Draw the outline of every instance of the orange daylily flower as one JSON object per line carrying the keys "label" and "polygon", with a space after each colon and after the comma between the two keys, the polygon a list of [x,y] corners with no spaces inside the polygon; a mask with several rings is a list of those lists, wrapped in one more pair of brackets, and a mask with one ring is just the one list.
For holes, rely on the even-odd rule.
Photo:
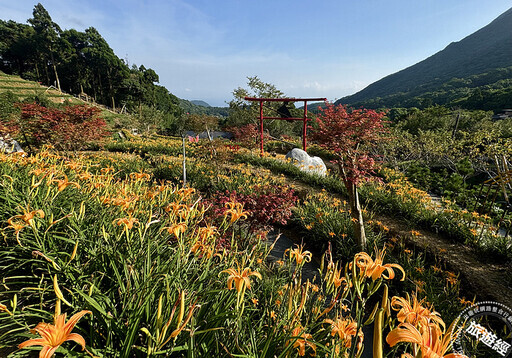
{"label": "orange daylily flower", "polygon": [[11,218],[7,220],[8,225],[7,228],[11,228],[15,230],[16,236],[26,225],[26,224],[14,221],[13,218]]}
{"label": "orange daylily flower", "polygon": [[[355,259],[356,265],[360,270],[361,276],[371,277],[373,281],[381,277],[388,279],[393,279],[395,275],[393,268],[399,269],[402,273],[402,277],[401,281],[405,280],[405,273],[403,269],[400,265],[396,264],[383,264],[383,259],[385,255],[385,247],[381,251],[377,250],[376,257],[374,261],[366,252],[361,252],[355,255]],[[384,274],[385,270],[388,274],[386,277]]]}
{"label": "orange daylily flower", "polygon": [[27,205],[27,209],[23,209],[24,213],[20,215],[16,215],[10,218],[8,221],[14,219],[12,218],[17,218],[22,220],[23,221],[28,225],[32,225],[33,223],[33,219],[37,216],[40,218],[44,218],[45,214],[43,210],[39,209],[40,210],[36,210],[30,211],[30,209]]}
{"label": "orange daylily flower", "polygon": [[[13,216],[7,220],[8,225],[7,228],[11,228],[15,230],[16,239],[21,246],[19,238],[19,234],[22,229],[28,225],[32,226],[35,217],[44,218],[45,214],[43,210],[36,210],[30,211],[29,205],[27,208],[23,210],[23,214]],[[19,219],[21,220],[14,220]]]}
{"label": "orange daylily flower", "polygon": [[131,206],[132,206],[141,198],[137,195],[132,195],[128,197],[119,197],[111,199],[111,204],[115,206],[120,206],[122,210],[129,210]]}
{"label": "orange daylily flower", "polygon": [[216,227],[209,224],[208,223],[206,227],[201,227],[197,230],[199,231],[199,236],[201,240],[204,240],[212,236],[217,233],[217,229]]}
{"label": "orange daylily flower", "polygon": [[141,180],[142,181],[150,180],[151,176],[149,174],[141,172],[134,172],[129,174],[130,179],[137,181]]}
{"label": "orange daylily flower", "polygon": [[461,304],[465,306],[470,306],[474,305],[474,301],[470,301],[465,299],[465,297],[463,297],[458,299]]}
{"label": "orange daylily flower", "polygon": [[66,167],[72,170],[76,170],[81,168],[82,166],[83,165],[79,163],[74,161],[69,161],[66,165]]}
{"label": "orange daylily flower", "polygon": [[359,340],[358,341],[358,351],[362,345],[363,340],[364,336],[362,331],[357,332],[357,323],[353,319],[337,318],[336,320],[326,319],[322,322],[331,324],[331,336],[335,336],[338,335],[339,339],[343,341],[346,348],[350,348],[352,341],[352,337],[358,333]]}
{"label": "orange daylily flower", "polygon": [[[451,332],[443,336],[441,329],[435,324],[430,324],[429,326],[422,328],[422,332],[412,325],[408,323],[401,323],[398,327],[391,331],[386,338],[386,342],[392,347],[398,343],[403,342],[407,342],[415,344],[421,350],[422,358],[468,358],[467,356],[457,353],[452,353],[445,355],[449,348],[454,337]],[[411,355],[406,353],[401,357],[415,358]]]}
{"label": "orange daylily flower", "polygon": [[47,174],[47,169],[43,167],[38,168],[34,169],[29,172],[31,174],[35,174],[33,175],[39,176],[43,174]]}
{"label": "orange daylily flower", "polygon": [[312,257],[312,256],[311,252],[307,251],[303,251],[303,245],[298,246],[294,249],[286,249],[284,253],[285,256],[289,251],[290,260],[292,260],[295,258],[297,265],[301,265],[304,262],[310,262]]}
{"label": "orange daylily flower", "polygon": [[294,342],[293,347],[293,348],[297,348],[299,357],[300,356],[305,356],[306,345],[312,348],[313,352],[310,356],[315,356],[316,354],[316,344],[307,340],[312,338],[312,335],[304,332],[303,333],[303,328],[299,325],[292,332],[292,336],[295,337],[300,337]]}
{"label": "orange daylily flower", "polygon": [[243,204],[238,202],[229,202],[224,205],[229,208],[229,209],[224,212],[224,216],[226,217],[231,214],[230,222],[233,223],[240,219],[240,218],[247,219],[248,215],[247,217],[248,212],[247,211],[243,211]]}
{"label": "orange daylily flower", "polygon": [[57,315],[57,311],[54,317],[54,325],[42,322],[37,325],[31,332],[33,334],[37,333],[43,338],[38,338],[30,339],[18,345],[20,349],[31,346],[39,345],[43,347],[39,354],[39,358],[48,358],[52,357],[56,350],[66,341],[72,340],[81,345],[83,351],[85,348],[85,341],[83,337],[76,333],[71,333],[74,327],[81,318],[86,314],[92,314],[92,312],[87,310],[82,310],[71,317],[69,321],[65,324],[66,317],[66,313]]}
{"label": "orange daylily flower", "polygon": [[249,267],[245,267],[242,271],[239,266],[237,269],[231,268],[222,271],[221,273],[228,273],[229,275],[227,282],[227,286],[229,290],[233,289],[233,282],[238,293],[246,289],[251,289],[251,285],[250,276],[254,276],[260,279],[263,279],[260,273],[256,271],[252,271]]}
{"label": "orange daylily flower", "polygon": [[125,225],[127,229],[132,229],[134,225],[139,223],[139,221],[137,218],[129,216],[129,217],[115,219],[113,222],[113,224],[117,224],[119,226],[124,224]]}
{"label": "orange daylily flower", "polygon": [[167,230],[169,234],[174,234],[177,239],[179,239],[179,235],[184,232],[187,228],[187,224],[182,222],[183,223],[173,224],[172,226],[168,227],[164,227],[160,230]]}
{"label": "orange daylily flower", "polygon": [[443,333],[445,329],[445,324],[439,313],[428,308],[421,306],[424,300],[418,301],[416,295],[412,295],[412,300],[394,296],[391,300],[391,308],[396,311],[398,311],[397,316],[398,321],[402,323],[409,323],[416,327],[420,326],[425,327],[432,323],[436,323],[439,327],[443,327]]}
{"label": "orange daylily flower", "polygon": [[453,286],[457,284],[457,279],[452,277],[447,277],[446,279],[447,283]]}
{"label": "orange daylily flower", "polygon": [[194,254],[196,253],[200,253],[198,254],[203,255],[207,258],[211,258],[213,255],[213,247],[207,244],[205,244],[202,240],[198,240],[191,246],[190,251],[190,252]]}
{"label": "orange daylily flower", "polygon": [[233,282],[237,292],[237,310],[241,307],[243,308],[243,297],[244,299],[246,289],[251,289],[251,285],[250,276],[255,276],[260,279],[262,279],[260,272],[252,271],[248,266],[242,270],[237,264],[237,269],[231,268],[222,271],[221,273],[228,273],[229,275],[227,282],[227,287],[229,290],[233,289]]}
{"label": "orange daylily flower", "polygon": [[112,167],[103,167],[105,168],[101,168],[101,170],[100,170],[102,174],[105,174],[112,173],[116,170]]}
{"label": "orange daylily flower", "polygon": [[193,188],[182,188],[178,190],[177,193],[182,195],[182,198],[185,199],[194,194],[196,190]]}
{"label": "orange daylily flower", "polygon": [[92,178],[93,176],[92,174],[87,171],[84,172],[79,174],[78,177],[81,180],[88,180]]}
{"label": "orange daylily flower", "polygon": [[67,176],[65,175],[64,174],[64,179],[55,179],[51,181],[57,183],[57,187],[59,192],[63,191],[64,189],[71,185],[75,186],[76,188],[80,188],[80,186],[78,183],[69,181]]}
{"label": "orange daylily flower", "polygon": [[163,209],[167,212],[172,214],[170,215],[177,215],[184,220],[185,220],[190,210],[189,206],[182,204],[174,203],[174,202],[169,204]]}

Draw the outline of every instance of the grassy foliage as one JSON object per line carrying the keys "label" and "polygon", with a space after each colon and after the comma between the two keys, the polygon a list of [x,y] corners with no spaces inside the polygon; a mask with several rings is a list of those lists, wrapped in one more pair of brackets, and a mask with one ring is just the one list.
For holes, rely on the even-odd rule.
{"label": "grassy foliage", "polygon": [[[294,215],[298,223],[313,221],[318,240],[333,232],[337,239],[333,252],[328,251],[315,282],[302,279],[303,264],[312,258],[302,246],[287,250],[284,259],[273,264],[266,260],[270,247],[261,240],[265,233],[249,230],[251,204],[240,197],[226,196],[215,205],[226,210],[210,210],[195,188],[181,189],[168,182],[160,182],[151,174],[166,166],[172,171],[182,166],[179,158],[162,155],[156,168],[133,153],[90,153],[67,159],[47,149],[32,157],[0,155],[0,218],[3,240],[0,245],[3,286],[0,291],[0,321],[1,353],[12,357],[25,356],[26,350],[16,350],[16,345],[33,336],[27,333],[40,321],[51,322],[56,307],[69,314],[87,309],[93,313],[83,317],[73,330],[84,337],[87,351],[99,357],[166,356],[233,356],[282,357],[309,354],[334,355],[338,352],[356,356],[362,341],[364,324],[373,325],[372,308],[377,301],[389,305],[382,297],[385,279],[379,274],[365,276],[363,255],[349,265],[356,253],[342,246],[350,242],[350,219],[344,218],[341,204],[317,197],[298,203]],[[215,190],[231,190],[252,195],[267,184],[279,189],[279,179],[259,168],[259,177],[245,165],[230,167],[230,176],[223,174],[221,166],[212,168],[212,161],[198,156],[187,164],[194,169],[193,183],[215,183]],[[458,295],[458,287],[409,281],[410,272],[425,262],[403,254],[397,256],[407,271],[407,281],[392,281],[388,297],[421,287],[430,299],[437,295],[442,309]],[[253,158],[249,153],[233,151],[223,145],[216,148],[215,155],[221,157]],[[57,355],[84,356],[73,343],[63,343],[57,351]],[[342,322],[356,329],[341,335],[331,334]],[[397,325],[392,313],[385,315],[385,333]],[[334,252],[345,252],[343,264],[335,259]],[[263,165],[273,159],[254,157],[254,162]],[[294,172],[288,163],[275,166]],[[418,282],[431,274],[413,275]],[[377,239],[381,229],[370,229]],[[150,144],[142,152],[149,153],[155,144]],[[196,146],[198,154],[206,149]],[[452,304],[450,309],[456,310],[460,307]],[[396,351],[387,347],[389,354]]]}

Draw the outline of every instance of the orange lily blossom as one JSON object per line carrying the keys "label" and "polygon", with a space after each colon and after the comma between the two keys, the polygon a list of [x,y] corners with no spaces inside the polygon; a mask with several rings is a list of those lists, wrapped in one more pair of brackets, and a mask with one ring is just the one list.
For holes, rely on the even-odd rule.
{"label": "orange lily blossom", "polygon": [[125,225],[127,229],[132,229],[134,225],[138,223],[139,221],[138,219],[130,216],[128,217],[115,219],[113,222],[113,224],[117,224],[119,226],[124,224]]}
{"label": "orange lily blossom", "polygon": [[22,220],[28,225],[32,225],[34,217],[38,216],[40,218],[44,218],[45,214],[43,210],[39,209],[40,210],[36,210],[30,211],[30,209],[27,205],[27,209],[23,209],[23,214],[19,215],[16,215],[9,219],[10,220],[14,218],[18,218]]}
{"label": "orange lily blossom", "polygon": [[216,227],[209,224],[208,223],[206,227],[201,227],[197,230],[199,231],[199,236],[201,240],[204,240],[212,236],[217,233],[217,229]]}
{"label": "orange lily blossom", "polygon": [[233,289],[233,282],[238,293],[239,293],[246,289],[251,289],[251,285],[250,276],[254,276],[260,279],[263,279],[260,273],[256,271],[252,271],[248,266],[242,270],[238,266],[237,269],[231,268],[222,271],[221,273],[228,273],[229,275],[227,283],[227,286],[229,290]]}
{"label": "orange lily blossom", "polygon": [[438,312],[432,311],[428,308],[421,306],[424,300],[418,301],[416,295],[412,295],[412,300],[394,296],[391,301],[391,308],[396,311],[398,311],[397,316],[398,321],[402,323],[409,323],[416,327],[420,324],[425,327],[432,323],[436,323],[439,327],[443,327],[443,333],[445,329],[445,324]]}
{"label": "orange lily blossom", "polygon": [[150,180],[151,176],[149,174],[141,172],[134,172],[129,174],[130,178],[134,181],[139,181]]}
{"label": "orange lily blossom", "polygon": [[183,199],[187,198],[196,192],[194,188],[182,188],[178,190],[177,193],[181,195]]}
{"label": "orange lily blossom", "polygon": [[83,337],[76,333],[71,333],[74,327],[81,318],[86,314],[92,314],[92,312],[87,310],[82,310],[71,317],[69,321],[65,324],[66,317],[66,313],[62,314],[55,314],[54,319],[54,325],[47,323],[41,322],[31,331],[33,334],[37,333],[43,338],[38,338],[30,339],[18,345],[18,348],[22,349],[31,346],[35,346],[39,345],[43,347],[39,354],[39,358],[48,358],[52,357],[56,350],[66,341],[72,340],[81,345],[83,351],[85,348],[85,341]]}
{"label": "orange lily blossom", "polygon": [[294,337],[298,337],[294,343],[292,348],[297,348],[299,357],[300,356],[305,356],[305,355],[306,346],[310,346],[313,351],[314,352],[310,355],[315,357],[316,353],[316,344],[308,340],[313,338],[312,335],[307,333],[303,332],[303,328],[299,325],[292,332],[292,336]]}
{"label": "orange lily blossom", "polygon": [[57,183],[57,187],[59,192],[63,191],[65,188],[71,185],[75,186],[76,188],[80,188],[80,186],[78,183],[69,181],[67,176],[65,175],[64,174],[64,179],[55,179],[51,181]]}
{"label": "orange lily blossom", "polygon": [[243,211],[243,204],[238,202],[229,202],[224,205],[229,208],[224,212],[224,216],[226,217],[231,214],[230,222],[233,223],[240,219],[240,218],[247,219],[248,215],[247,217],[248,212],[247,211]]}
{"label": "orange lily blossom", "polygon": [[299,245],[301,246],[297,246],[294,250],[290,249],[285,250],[285,256],[289,251],[290,253],[290,259],[292,260],[295,258],[297,265],[301,265],[304,262],[310,262],[312,257],[312,256],[311,252],[303,250],[303,245]]}
{"label": "orange lily blossom", "polygon": [[331,336],[338,336],[340,340],[344,341],[344,346],[350,349],[352,341],[352,337],[358,333],[359,339],[358,350],[362,344],[363,338],[363,332],[361,331],[357,332],[357,323],[353,319],[337,318],[336,320],[326,319],[322,322],[331,324]]}
{"label": "orange lily blossom", "polygon": [[246,289],[251,289],[251,285],[250,276],[255,276],[260,279],[262,279],[261,273],[251,270],[248,266],[242,270],[237,264],[237,269],[231,268],[221,271],[221,273],[228,273],[229,275],[227,282],[227,286],[228,290],[233,289],[233,282],[237,292],[237,309],[242,309],[242,312],[244,307],[243,300],[245,293]]}
{"label": "orange lily blossom", "polygon": [[207,258],[211,258],[213,255],[214,250],[212,246],[204,242],[200,239],[199,239],[190,247],[190,252],[195,253],[193,254],[198,253],[201,255],[203,255]]}
{"label": "orange lily blossom", "polygon": [[171,225],[173,226],[168,227],[164,227],[160,230],[167,230],[169,234],[174,234],[177,239],[179,239],[180,234],[184,232],[187,228],[187,224],[183,222],[181,223]]}
{"label": "orange lily blossom", "polygon": [[13,218],[11,218],[7,220],[7,223],[10,224],[6,227],[14,229],[16,234],[17,234],[26,226],[25,224],[14,221]]}
{"label": "orange lily blossom", "polygon": [[79,174],[78,177],[81,180],[88,180],[92,178],[93,176],[92,174],[87,171],[84,172]]}
{"label": "orange lily blossom", "polygon": [[[385,247],[381,250],[376,250],[376,257],[374,261],[366,252],[361,252],[355,255],[355,259],[356,265],[360,270],[361,276],[371,277],[373,281],[381,277],[388,279],[393,279],[395,275],[393,268],[399,269],[402,273],[401,281],[405,280],[405,273],[403,269],[400,265],[396,264],[383,264],[383,259],[385,255]],[[388,274],[387,276],[383,275],[385,270]]]}
{"label": "orange lily blossom", "polygon": [[[457,353],[446,354],[454,337],[449,329],[450,333],[443,336],[443,334],[439,326],[435,324],[430,324],[426,327],[422,327],[421,332],[414,326],[408,323],[401,323],[398,327],[391,331],[386,338],[386,342],[392,347],[398,343],[403,342],[407,342],[415,344],[421,351],[421,358],[468,358],[467,356]],[[402,355],[402,357],[411,358],[415,358],[411,355],[407,353]]]}

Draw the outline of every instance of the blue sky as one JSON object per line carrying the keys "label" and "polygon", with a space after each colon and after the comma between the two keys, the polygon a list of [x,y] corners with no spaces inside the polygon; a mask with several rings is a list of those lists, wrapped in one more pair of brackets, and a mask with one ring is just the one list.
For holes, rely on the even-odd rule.
{"label": "blue sky", "polygon": [[[296,0],[85,0],[40,0],[55,21],[64,29],[73,28],[82,31],[89,27],[95,27],[119,56],[132,64],[153,68],[160,75],[160,83],[180,98],[204,100],[212,105],[223,106],[231,99],[233,89],[246,86],[246,76],[257,76],[266,82],[272,83],[289,97],[325,97],[332,101],[355,92],[383,77],[418,62],[486,25],[512,6],[512,0],[321,0],[314,1]],[[31,17],[35,2],[24,0],[0,0],[0,19],[24,22]]]}

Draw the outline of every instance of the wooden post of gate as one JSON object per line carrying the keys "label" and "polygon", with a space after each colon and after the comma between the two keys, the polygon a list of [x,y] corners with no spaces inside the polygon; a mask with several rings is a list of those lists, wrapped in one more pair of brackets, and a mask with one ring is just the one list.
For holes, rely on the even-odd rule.
{"label": "wooden post of gate", "polygon": [[263,130],[263,118],[264,120],[263,113],[263,101],[259,101],[260,111],[259,123],[260,139],[260,153],[262,154],[264,150],[263,143],[264,139]]}
{"label": "wooden post of gate", "polygon": [[307,101],[304,101],[304,107],[303,132],[302,145],[303,143],[303,150],[306,151],[307,149],[306,137],[307,131]]}
{"label": "wooden post of gate", "polygon": [[[307,142],[306,138],[307,134],[307,121],[309,120],[307,117],[307,101],[321,101],[325,102],[327,98],[265,98],[245,97],[244,99],[248,101],[259,102],[259,123],[260,145],[260,154],[263,155],[264,149],[263,123],[264,119],[283,120],[293,121],[294,120],[299,120],[303,121],[302,140],[302,147],[305,152],[307,148]],[[263,117],[263,102],[301,102],[302,100],[304,103],[304,114],[302,118],[292,117]]]}

